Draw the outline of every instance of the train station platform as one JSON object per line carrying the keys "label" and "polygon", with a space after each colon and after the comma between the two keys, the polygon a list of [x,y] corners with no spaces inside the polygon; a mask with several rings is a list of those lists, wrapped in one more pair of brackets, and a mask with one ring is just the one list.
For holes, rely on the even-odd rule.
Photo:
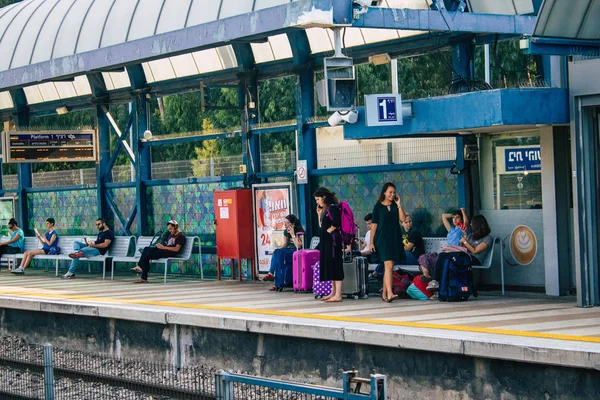
{"label": "train station platform", "polygon": [[[461,364],[465,358],[513,363],[584,370],[596,377],[600,366],[600,311],[596,308],[577,308],[574,298],[549,298],[535,294],[510,293],[506,296],[494,293],[482,293],[478,298],[460,303],[427,302],[404,299],[388,304],[376,296],[361,300],[348,299],[341,303],[325,303],[308,294],[295,293],[290,290],[279,293],[267,291],[271,284],[260,282],[201,281],[171,279],[165,284],[157,278],[147,284],[133,285],[134,278],[119,277],[112,281],[85,274],[73,280],[62,280],[42,271],[28,271],[26,276],[12,276],[4,269],[0,275],[1,335],[21,335],[37,341],[52,341],[98,351],[118,352],[128,356],[161,357],[185,363],[194,360],[220,362],[239,370],[252,369],[252,373],[269,375],[270,357],[279,352],[300,362],[318,366],[319,352],[331,352],[325,363],[362,365],[365,359],[363,347],[371,345],[369,366],[393,376],[396,365],[387,365],[383,355],[400,350],[417,360],[423,351],[459,358]],[[310,356],[298,353],[313,347],[321,349]],[[299,348],[287,354],[297,342]],[[145,343],[140,349],[139,335]],[[167,348],[164,354],[155,348]],[[349,359],[335,361],[336,357]]]}

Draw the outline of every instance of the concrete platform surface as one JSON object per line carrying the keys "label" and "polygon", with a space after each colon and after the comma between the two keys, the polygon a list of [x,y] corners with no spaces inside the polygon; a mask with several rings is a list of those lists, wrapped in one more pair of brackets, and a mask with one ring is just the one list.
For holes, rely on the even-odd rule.
{"label": "concrete platform surface", "polygon": [[376,294],[365,300],[345,300],[341,303],[327,303],[314,299],[311,294],[294,293],[290,288],[279,294],[268,291],[270,284],[261,282],[169,281],[166,285],[158,278],[147,284],[132,284],[133,279],[120,278],[111,281],[84,274],[73,280],[63,280],[39,271],[28,272],[26,276],[12,276],[4,269],[0,275],[0,308],[83,315],[164,324],[172,324],[348,342],[377,344],[382,346],[433,351],[482,357],[595,369],[600,369],[600,308],[577,308],[574,297],[552,299],[541,296],[522,294],[497,295],[481,294],[479,298],[460,303],[427,302],[402,299],[390,304],[382,302]]}

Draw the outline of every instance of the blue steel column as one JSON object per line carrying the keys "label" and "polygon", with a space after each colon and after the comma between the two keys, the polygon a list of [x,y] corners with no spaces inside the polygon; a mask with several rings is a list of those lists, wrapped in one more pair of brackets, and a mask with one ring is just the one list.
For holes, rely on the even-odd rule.
{"label": "blue steel column", "polygon": [[260,160],[260,138],[256,135],[251,134],[250,127],[258,122],[257,109],[248,109],[248,102],[251,100],[257,104],[257,84],[255,60],[250,44],[246,43],[235,43],[232,45],[240,71],[241,77],[238,90],[238,102],[241,114],[242,152],[243,158],[243,162],[247,169],[248,177],[247,183],[254,181],[254,174],[261,173]]}
{"label": "blue steel column", "polygon": [[[18,222],[26,235],[30,234],[29,221],[28,197],[27,188],[33,187],[32,176],[32,169],[30,163],[19,163],[17,166],[18,190],[19,199],[18,200]],[[25,94],[23,89],[17,89],[10,92],[15,108],[16,112],[14,116],[17,128],[25,128],[29,126],[29,111]]]}
{"label": "blue steel column", "polygon": [[307,231],[307,238],[312,236],[312,227],[310,223],[313,210],[312,187],[315,183],[315,178],[311,176],[311,172],[317,168],[317,154],[316,129],[307,127],[306,122],[315,117],[315,103],[314,66],[311,60],[311,51],[309,42],[305,31],[296,31],[288,34],[293,54],[294,65],[302,69],[298,76],[296,87],[296,108],[297,128],[296,132],[297,154],[297,159],[305,159],[307,163],[308,184],[297,185],[298,199],[298,213],[302,223]]}
{"label": "blue steel column", "polygon": [[141,65],[127,67],[127,71],[130,78],[131,85],[135,96],[133,100],[133,110],[136,114],[134,120],[133,130],[134,134],[133,152],[136,158],[136,204],[138,220],[138,236],[147,235],[151,234],[150,227],[154,228],[154,216],[150,206],[152,199],[147,192],[146,182],[152,179],[151,166],[151,148],[148,146],[141,146],[140,141],[143,137],[144,132],[149,129],[148,122],[148,102],[145,89],[147,82],[143,69]]}
{"label": "blue steel column", "polygon": [[[473,79],[474,57],[473,45],[471,41],[464,41],[453,45],[452,49],[453,73],[453,81],[464,79]],[[463,207],[467,208],[466,200],[467,196],[466,189],[467,191],[464,157],[464,140],[461,136],[456,138],[456,162],[459,173],[457,177],[459,203],[459,207]],[[456,110],[456,113],[467,112],[467,110]]]}
{"label": "blue steel column", "polygon": [[[96,124],[98,139],[98,159],[96,183],[97,188],[98,217],[104,218],[112,228],[114,225],[114,216],[108,202],[106,194],[106,183],[112,182],[112,175],[110,172],[110,161],[111,157],[110,140],[110,124],[107,117],[101,107],[101,105],[95,105],[95,112]],[[93,96],[98,103],[99,101],[109,102],[108,94],[104,80],[101,73],[92,73],[87,76]]]}

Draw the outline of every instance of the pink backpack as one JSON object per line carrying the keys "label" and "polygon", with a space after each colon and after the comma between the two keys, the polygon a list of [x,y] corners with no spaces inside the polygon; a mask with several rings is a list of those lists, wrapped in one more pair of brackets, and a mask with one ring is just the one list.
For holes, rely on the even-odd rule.
{"label": "pink backpack", "polygon": [[[356,234],[356,225],[354,221],[354,216],[353,212],[347,202],[341,200],[338,206],[340,208],[341,216],[341,225],[340,229],[342,240],[343,245],[353,244]],[[328,212],[328,216],[331,217]]]}

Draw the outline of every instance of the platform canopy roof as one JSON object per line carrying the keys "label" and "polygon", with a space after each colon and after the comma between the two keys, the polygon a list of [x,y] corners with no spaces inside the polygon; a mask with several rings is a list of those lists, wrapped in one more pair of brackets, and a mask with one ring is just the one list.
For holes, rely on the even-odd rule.
{"label": "platform canopy roof", "polygon": [[[363,48],[381,43],[393,43],[408,38],[432,38],[431,31],[458,32],[493,32],[518,35],[532,31],[535,17],[490,18],[487,30],[480,22],[455,20],[455,13],[430,11],[431,0],[383,0],[379,11],[370,6],[369,11],[355,20],[352,16],[352,0],[25,0],[0,9],[0,110],[14,109],[14,96],[8,91],[22,88],[30,105],[92,96],[93,89],[87,76],[91,73],[101,74],[107,92],[130,89],[132,78],[127,66],[139,65],[143,68],[145,82],[151,85],[194,77],[214,76],[227,71],[238,72],[249,64],[259,70],[268,65],[279,65],[278,71],[290,71],[299,52],[304,51],[313,62],[333,51],[333,33],[330,27],[345,26],[344,42],[346,49]],[[303,32],[299,42],[293,32]],[[448,42],[438,39],[440,46]]]}

